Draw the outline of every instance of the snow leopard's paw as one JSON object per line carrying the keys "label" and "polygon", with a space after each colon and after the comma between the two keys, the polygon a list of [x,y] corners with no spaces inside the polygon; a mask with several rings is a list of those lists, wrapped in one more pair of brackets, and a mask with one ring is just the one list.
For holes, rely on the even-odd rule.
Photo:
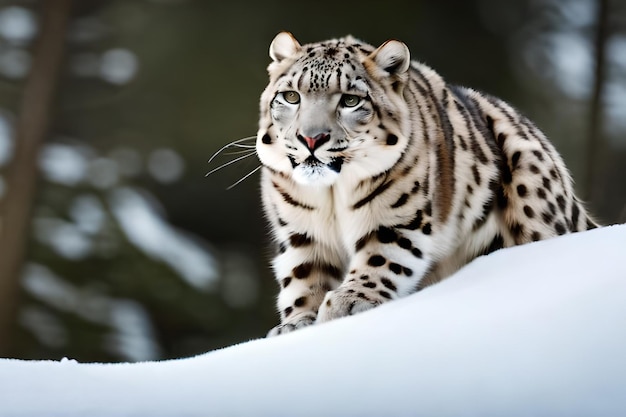
{"label": "snow leopard's paw", "polygon": [[382,303],[383,302],[377,294],[364,291],[360,289],[356,290],[348,287],[344,288],[340,287],[336,290],[327,292],[318,312],[317,322],[319,323],[354,314],[368,310]]}
{"label": "snow leopard's paw", "polygon": [[288,333],[302,328],[311,325],[315,323],[316,319],[315,313],[311,312],[307,312],[305,313],[297,314],[292,317],[279,325],[273,328],[268,332],[267,337],[270,337]]}

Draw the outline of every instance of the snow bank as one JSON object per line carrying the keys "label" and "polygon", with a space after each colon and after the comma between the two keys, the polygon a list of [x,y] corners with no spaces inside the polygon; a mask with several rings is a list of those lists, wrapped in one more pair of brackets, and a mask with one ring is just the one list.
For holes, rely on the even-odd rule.
{"label": "snow bank", "polygon": [[62,362],[0,360],[0,416],[377,416],[593,416],[626,415],[626,226],[615,226],[499,251],[477,260],[446,281],[400,301],[393,302],[366,313],[270,339],[253,341],[199,356],[174,361],[108,365]]}

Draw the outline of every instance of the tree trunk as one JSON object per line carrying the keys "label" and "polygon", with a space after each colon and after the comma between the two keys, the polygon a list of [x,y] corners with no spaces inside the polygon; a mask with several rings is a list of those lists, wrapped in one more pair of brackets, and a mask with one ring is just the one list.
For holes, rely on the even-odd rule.
{"label": "tree trunk", "polygon": [[587,157],[586,177],[584,185],[583,195],[585,200],[598,204],[597,198],[601,193],[595,191],[600,175],[600,158],[605,154],[604,141],[602,135],[602,123],[604,82],[606,75],[606,61],[605,56],[606,46],[609,35],[608,21],[609,15],[609,0],[597,0],[597,10],[596,29],[594,42],[595,50],[595,61],[594,82],[590,107],[589,135],[587,139],[586,153]]}
{"label": "tree trunk", "polygon": [[15,132],[15,152],[6,180],[7,192],[0,204],[0,356],[12,355],[13,335],[16,321],[19,291],[19,281],[30,232],[31,214],[38,176],[37,161],[40,148],[48,130],[51,106],[60,67],[71,8],[71,0],[46,0],[43,4],[43,18],[34,52],[31,71],[25,84],[22,98],[19,106]]}

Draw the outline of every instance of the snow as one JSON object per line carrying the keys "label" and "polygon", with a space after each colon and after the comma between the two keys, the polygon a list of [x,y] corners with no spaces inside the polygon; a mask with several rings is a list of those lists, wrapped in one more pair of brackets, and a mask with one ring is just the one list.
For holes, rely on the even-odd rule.
{"label": "snow", "polygon": [[404,299],[386,304],[368,312],[270,339],[255,340],[192,358],[168,361],[127,364],[81,364],[71,360],[41,361],[0,360],[0,416],[430,416],[626,416],[626,263],[626,226],[613,226],[503,250],[477,260],[443,282]]}

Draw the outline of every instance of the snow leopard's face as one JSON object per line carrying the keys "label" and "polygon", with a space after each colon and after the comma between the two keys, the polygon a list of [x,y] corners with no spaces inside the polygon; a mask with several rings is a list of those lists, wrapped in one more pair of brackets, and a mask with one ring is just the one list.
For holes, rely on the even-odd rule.
{"label": "snow leopard's face", "polygon": [[[261,161],[265,166],[288,175],[302,185],[330,186],[341,177],[361,179],[379,174],[390,168],[400,157],[408,141],[404,133],[407,128],[402,123],[408,110],[401,94],[402,77],[408,68],[408,49],[399,42],[385,44],[378,50],[349,38],[301,46],[288,34],[280,34],[271,46],[273,62],[269,65],[270,81],[261,98],[261,119],[257,142],[257,152]],[[395,66],[381,68],[392,60]]]}

